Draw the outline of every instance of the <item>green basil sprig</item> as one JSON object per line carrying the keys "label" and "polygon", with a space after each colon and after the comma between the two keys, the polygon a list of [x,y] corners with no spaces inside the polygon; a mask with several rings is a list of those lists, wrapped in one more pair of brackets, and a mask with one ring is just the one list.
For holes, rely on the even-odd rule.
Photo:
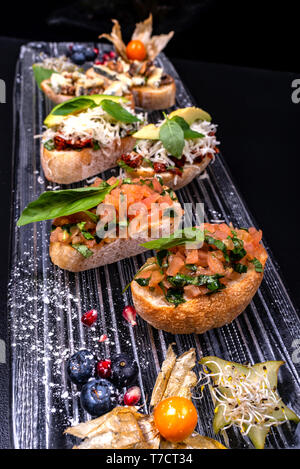
{"label": "green basil sprig", "polygon": [[182,245],[188,243],[199,243],[204,241],[204,233],[201,229],[194,227],[188,227],[188,228],[177,230],[169,237],[162,238],[144,243],[140,245],[148,249],[162,250],[163,249],[169,249],[179,245]]}
{"label": "green basil sprig", "polygon": [[39,87],[41,86],[42,81],[49,79],[53,73],[59,73],[55,71],[56,70],[46,68],[38,65],[34,63],[33,67],[33,71],[35,79]]}
{"label": "green basil sprig", "polygon": [[128,123],[140,122],[140,119],[139,119],[134,115],[129,112],[118,103],[108,99],[105,99],[101,101],[101,106],[104,111],[110,115],[116,120],[121,122]]}
{"label": "green basil sprig", "polygon": [[167,116],[165,121],[160,128],[159,133],[159,138],[162,143],[164,147],[170,154],[178,159],[180,159],[182,155],[183,149],[185,144],[184,137],[184,133],[181,127],[174,119],[169,120]]}
{"label": "green basil sprig", "polygon": [[54,108],[51,113],[52,115],[67,116],[67,115],[77,113],[86,109],[96,107],[96,104],[94,100],[86,96],[82,96],[80,97],[76,97],[62,103]]}
{"label": "green basil sprig", "polygon": [[191,129],[189,125],[185,120],[185,119],[179,116],[173,116],[171,120],[177,122],[175,123],[179,124],[182,129],[184,133],[184,139],[192,139],[203,138],[206,136],[205,135]]}
{"label": "green basil sprig", "polygon": [[110,185],[103,181],[98,187],[91,187],[44,192],[38,199],[30,203],[23,211],[17,223],[17,226],[22,226],[34,222],[56,218],[61,216],[65,216],[82,211],[86,211],[96,206],[103,201],[107,194],[118,185],[118,181],[114,185]]}

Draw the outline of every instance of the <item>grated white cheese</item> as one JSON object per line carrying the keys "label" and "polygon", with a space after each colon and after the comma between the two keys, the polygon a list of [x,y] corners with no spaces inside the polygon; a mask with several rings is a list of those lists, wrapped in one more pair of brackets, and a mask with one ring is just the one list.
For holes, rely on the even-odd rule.
{"label": "grated white cheese", "polygon": [[73,144],[78,138],[83,140],[92,138],[101,145],[108,145],[117,140],[118,141],[127,135],[136,131],[147,118],[145,114],[141,113],[135,113],[130,107],[123,105],[124,108],[139,118],[141,122],[136,122],[128,124],[115,120],[99,106],[76,115],[69,115],[56,127],[49,128],[43,133],[42,140],[43,143],[58,136],[71,141]]}
{"label": "grated white cheese", "polygon": [[[204,157],[207,153],[214,155],[216,151],[215,152],[215,147],[221,142],[217,141],[215,134],[210,136],[209,134],[216,131],[217,125],[211,123],[207,121],[203,121],[197,120],[190,126],[192,130],[194,130],[204,135],[203,138],[185,140],[185,146],[184,144],[183,154],[186,158],[186,164],[192,164],[197,157],[202,156]],[[158,162],[174,167],[175,163],[170,159],[170,155],[160,140],[138,140],[135,151],[153,163]],[[160,125],[165,121],[161,121],[158,125]]]}

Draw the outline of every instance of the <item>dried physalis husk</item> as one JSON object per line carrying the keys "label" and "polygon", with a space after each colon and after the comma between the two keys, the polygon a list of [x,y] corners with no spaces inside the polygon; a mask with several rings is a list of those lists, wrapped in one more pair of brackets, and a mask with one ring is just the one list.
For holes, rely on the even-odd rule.
{"label": "dried physalis husk", "polygon": [[156,449],[159,447],[159,437],[151,416],[146,416],[137,412],[136,408],[132,407],[116,407],[110,412],[96,419],[69,428],[64,432],[71,435],[86,439],[80,445],[75,447],[77,449]]}
{"label": "dried physalis husk", "polygon": [[[167,44],[174,35],[174,31],[169,32],[168,34],[157,35],[151,37],[152,31],[152,14],[150,14],[148,18],[144,21],[136,24],[134,32],[132,36],[132,40],[140,40],[146,46],[147,54],[146,61],[153,61],[161,51],[165,48]],[[129,62],[126,52],[126,46],[122,38],[121,29],[120,25],[118,21],[114,19],[113,21],[114,25],[111,34],[107,34],[105,33],[100,35],[99,38],[105,38],[113,43],[117,52],[125,61]]]}
{"label": "dried physalis husk", "polygon": [[112,42],[115,47],[117,53],[126,61],[128,61],[127,55],[126,52],[126,47],[123,41],[121,32],[121,28],[119,23],[117,20],[113,19],[114,26],[113,26],[111,34],[108,34],[104,33],[99,36],[99,40],[101,38],[105,38]]}
{"label": "dried physalis husk", "polygon": [[163,399],[174,396],[186,397],[187,399],[191,399],[192,393],[192,389],[197,383],[197,376],[192,370],[195,366],[196,362],[196,358],[195,349],[191,348],[191,349],[183,354],[177,358],[172,370],[164,392],[162,398]]}
{"label": "dried physalis husk", "polygon": [[203,436],[197,433],[193,433],[193,434],[184,440],[183,442],[175,443],[168,441],[162,439],[160,447],[162,449],[228,449],[217,441],[208,437]]}
{"label": "dried physalis husk", "polygon": [[157,377],[151,398],[150,407],[155,407],[162,399],[165,391],[172,371],[176,362],[176,356],[172,348],[172,345],[169,345],[167,352],[166,357],[163,363],[160,371]]}

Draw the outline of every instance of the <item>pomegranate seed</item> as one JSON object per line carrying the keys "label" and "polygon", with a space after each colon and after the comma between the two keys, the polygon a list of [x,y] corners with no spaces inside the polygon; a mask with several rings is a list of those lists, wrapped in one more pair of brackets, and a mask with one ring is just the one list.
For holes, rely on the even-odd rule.
{"label": "pomegranate seed", "polygon": [[99,361],[96,365],[96,372],[99,377],[104,378],[106,379],[110,377],[111,373],[111,360],[107,359],[106,359]]}
{"label": "pomegranate seed", "polygon": [[103,342],[107,340],[108,338],[109,337],[105,334],[101,335],[101,336],[99,340],[99,342]]}
{"label": "pomegranate seed", "polygon": [[126,306],[123,311],[122,314],[123,318],[133,326],[134,326],[137,324],[136,319],[136,311],[134,307],[132,306]]}
{"label": "pomegranate seed", "polygon": [[116,57],[116,53],[114,51],[110,51],[109,53],[109,57],[111,58],[115,58]]}
{"label": "pomegranate seed", "polygon": [[102,55],[104,56],[102,57],[103,61],[108,61],[110,57],[109,54],[106,53]]}
{"label": "pomegranate seed", "polygon": [[104,62],[97,59],[97,60],[94,61],[94,64],[97,65],[103,65],[104,63]]}
{"label": "pomegranate seed", "polygon": [[89,327],[93,325],[97,319],[98,315],[97,310],[93,309],[87,312],[82,315],[81,320],[83,324]]}
{"label": "pomegranate seed", "polygon": [[124,404],[128,406],[133,406],[137,404],[140,400],[141,396],[141,391],[139,387],[137,386],[133,386],[127,390],[124,396]]}
{"label": "pomegranate seed", "polygon": [[96,47],[95,48],[94,46],[93,51],[97,56],[99,53],[99,49]]}

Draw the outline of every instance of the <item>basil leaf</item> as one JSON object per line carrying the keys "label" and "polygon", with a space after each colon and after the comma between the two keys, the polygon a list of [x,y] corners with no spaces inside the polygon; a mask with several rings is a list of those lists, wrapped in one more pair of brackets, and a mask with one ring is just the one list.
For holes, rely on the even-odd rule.
{"label": "basil leaf", "polygon": [[145,287],[143,286],[147,286],[149,285],[150,277],[148,278],[138,278],[134,279],[139,285]]}
{"label": "basil leaf", "polygon": [[65,116],[71,114],[77,113],[80,111],[90,108],[95,107],[95,102],[91,98],[80,96],[82,97],[79,97],[73,98],[58,105],[52,110],[50,114],[52,115],[56,115]]}
{"label": "basil leaf", "polygon": [[169,288],[165,296],[166,300],[170,303],[175,305],[176,308],[179,304],[186,302],[184,301],[186,301],[183,297],[183,291],[180,289],[173,288]]}
{"label": "basil leaf", "polygon": [[129,112],[125,109],[119,104],[113,101],[108,99],[103,99],[105,100],[101,101],[101,106],[103,110],[114,118],[115,120],[126,123],[140,122],[140,119],[139,119],[134,115]]}
{"label": "basil leaf", "polygon": [[43,144],[46,149],[50,151],[53,151],[55,148],[54,140],[52,139],[47,140],[44,144]]}
{"label": "basil leaf", "polygon": [[217,248],[218,249],[222,251],[225,259],[228,263],[230,261],[226,246],[221,240],[216,239],[209,235],[206,235],[205,237],[205,241],[207,244],[216,246]]}
{"label": "basil leaf", "polygon": [[120,168],[121,168],[127,171],[128,172],[134,172],[135,170],[124,162],[123,160],[118,160],[117,162]]}
{"label": "basil leaf", "polygon": [[81,233],[84,237],[85,239],[90,240],[94,239],[94,236],[89,232],[84,229],[86,222],[79,222],[81,223],[77,223],[77,227],[80,229]]}
{"label": "basil leaf", "polygon": [[100,149],[100,146],[98,142],[94,140],[93,143],[93,151],[96,151]]}
{"label": "basil leaf", "polygon": [[242,240],[238,238],[237,237],[236,232],[232,231],[233,237],[228,236],[228,240],[229,239],[233,242],[234,248],[234,249],[230,251],[230,260],[233,261],[238,261],[242,259],[246,254],[246,252],[243,246],[244,246],[244,244]]}
{"label": "basil leaf", "polygon": [[237,263],[233,264],[233,267],[234,271],[235,271],[241,274],[244,273],[248,272],[246,271],[248,270],[246,265],[240,263]]}
{"label": "basil leaf", "polygon": [[189,125],[182,117],[178,116],[174,116],[171,120],[176,122],[182,129],[184,133],[184,139],[192,139],[203,138],[206,136],[205,135],[191,129]]}
{"label": "basil leaf", "polygon": [[55,71],[56,70],[46,68],[38,65],[34,63],[33,68],[34,77],[39,87],[39,89],[42,82],[43,81],[49,79],[53,73],[59,73]]}
{"label": "basil leaf", "polygon": [[82,244],[74,244],[71,246],[75,249],[82,255],[86,258],[92,257],[93,253],[86,245]]}
{"label": "basil leaf", "polygon": [[173,120],[166,118],[166,120],[160,128],[159,133],[159,138],[163,145],[166,150],[173,156],[179,159],[181,158],[183,150],[185,144],[184,137],[184,133],[182,129],[178,123]]}
{"label": "basil leaf", "polygon": [[23,211],[17,223],[17,226],[22,226],[34,222],[56,218],[62,216],[66,216],[78,212],[87,210],[96,206],[103,201],[106,195],[114,188],[118,185],[118,182],[110,186],[106,182],[102,182],[99,187],[91,187],[44,192],[38,199],[30,203]]}
{"label": "basil leaf", "polygon": [[256,258],[254,258],[254,259],[250,261],[250,262],[254,264],[256,272],[263,272],[263,267],[260,261]]}
{"label": "basil leaf", "polygon": [[198,228],[194,227],[190,227],[180,230],[176,230],[170,237],[162,238],[144,243],[140,245],[148,249],[162,250],[163,249],[169,249],[176,246],[188,243],[193,243],[197,242],[198,243],[203,242],[204,238],[204,232]]}
{"label": "basil leaf", "polygon": [[219,279],[224,276],[218,274],[212,275],[206,275],[190,276],[182,274],[177,274],[174,276],[168,276],[167,279],[168,282],[175,287],[183,287],[187,285],[202,286],[206,286],[209,290],[214,291],[220,290],[220,289],[224,288],[224,285],[220,283]]}
{"label": "basil leaf", "polygon": [[164,250],[158,251],[156,255],[157,263],[160,266],[158,267],[162,267],[162,265],[164,258],[168,256],[168,252],[165,248]]}
{"label": "basil leaf", "polygon": [[92,221],[97,224],[99,219],[99,217],[95,214],[92,212],[85,210],[83,210],[84,213],[91,218]]}

